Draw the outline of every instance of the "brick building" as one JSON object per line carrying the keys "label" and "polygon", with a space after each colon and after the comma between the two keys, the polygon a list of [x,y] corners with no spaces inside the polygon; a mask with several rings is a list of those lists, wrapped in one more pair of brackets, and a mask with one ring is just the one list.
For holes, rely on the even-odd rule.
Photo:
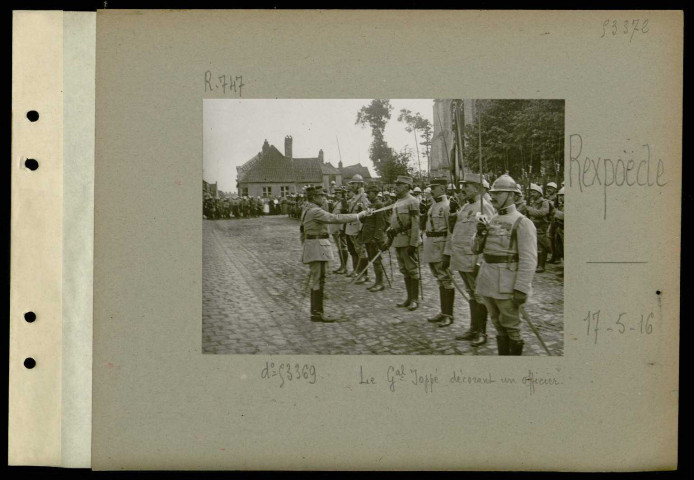
{"label": "brick building", "polygon": [[237,168],[237,186],[239,195],[245,195],[267,197],[282,197],[292,193],[300,193],[306,185],[322,185],[325,189],[329,189],[332,181],[339,187],[356,173],[360,173],[366,179],[371,177],[367,168],[359,164],[343,168],[341,162],[338,169],[330,163],[325,161],[323,150],[319,150],[317,157],[302,158],[293,156],[293,140],[291,136],[285,136],[284,154],[274,146],[265,141],[260,152],[242,165]]}

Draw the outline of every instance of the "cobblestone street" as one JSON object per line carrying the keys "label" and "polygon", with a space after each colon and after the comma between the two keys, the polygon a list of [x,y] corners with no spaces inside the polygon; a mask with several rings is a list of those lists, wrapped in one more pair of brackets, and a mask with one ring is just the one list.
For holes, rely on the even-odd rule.
{"label": "cobblestone street", "polygon": [[[373,283],[373,270],[369,274],[370,282],[365,285],[349,284],[350,278],[330,273],[338,263],[329,266],[326,287],[325,305],[326,315],[341,320],[333,324],[315,323],[309,320],[308,266],[302,264],[298,221],[284,216],[268,216],[250,219],[203,220],[203,293],[202,348],[204,353],[267,354],[435,354],[496,355],[495,330],[490,320],[488,327],[489,343],[477,348],[453,338],[467,331],[469,324],[468,305],[457,290],[454,311],[455,323],[447,328],[438,328],[425,320],[439,311],[438,288],[426,265],[422,265],[424,300],[418,310],[411,312],[394,306],[405,297],[404,283],[392,251],[392,279],[388,253],[384,254],[384,265],[393,287],[377,293],[368,292],[365,287]],[[563,355],[563,283],[562,266],[550,265],[546,272],[534,275],[533,294],[525,307],[553,355]],[[547,355],[527,324],[523,321],[524,355]],[[455,281],[462,287],[462,280],[458,276]]]}

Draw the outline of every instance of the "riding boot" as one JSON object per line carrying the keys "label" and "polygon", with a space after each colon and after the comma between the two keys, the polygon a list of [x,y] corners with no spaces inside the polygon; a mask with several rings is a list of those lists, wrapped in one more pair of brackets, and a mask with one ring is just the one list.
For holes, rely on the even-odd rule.
{"label": "riding boot", "polygon": [[322,287],[317,291],[317,306],[318,316],[319,320],[313,320],[318,321],[325,323],[331,323],[337,321],[334,319],[325,317],[324,310],[324,288]]}
{"label": "riding boot", "polygon": [[455,295],[455,289],[444,289],[444,297],[445,301],[444,306],[444,320],[440,322],[437,326],[440,328],[444,327],[448,327],[454,323],[453,311]]}
{"label": "riding boot", "polygon": [[479,329],[477,323],[478,318],[477,311],[479,307],[479,304],[473,300],[469,300],[470,318],[470,327],[468,331],[461,336],[455,337],[456,340],[463,341],[470,341],[476,339]]}
{"label": "riding boot", "polygon": [[353,277],[357,275],[358,273],[357,269],[358,257],[356,254],[351,254],[352,271],[345,276],[348,277]]}
{"label": "riding boot", "polygon": [[410,311],[413,311],[417,309],[419,305],[419,279],[414,278],[410,278],[411,298],[410,305],[406,308]]}
{"label": "riding boot", "polygon": [[547,250],[543,249],[542,251],[538,251],[538,267],[537,265],[536,273],[541,273],[545,271],[545,267],[547,255]]}
{"label": "riding boot", "polygon": [[433,317],[426,320],[432,323],[437,323],[443,321],[445,317],[446,303],[446,290],[441,286],[439,286],[440,306],[440,312]]}
{"label": "riding boot", "polygon": [[487,322],[487,312],[486,305],[482,303],[476,303],[475,314],[475,323],[477,330],[476,336],[471,342],[471,346],[480,346],[486,344],[487,342],[486,326]]}
{"label": "riding boot", "polygon": [[407,296],[406,300],[400,303],[396,304],[397,307],[409,307],[412,298],[411,287],[410,279],[409,277],[405,277],[404,279],[406,288]]}
{"label": "riding boot", "polygon": [[524,340],[509,340],[509,355],[518,356],[522,355],[523,348],[524,344]]}
{"label": "riding boot", "polygon": [[319,301],[320,294],[320,290],[310,289],[310,320],[313,322],[321,322],[320,299]]}
{"label": "riding boot", "polygon": [[375,274],[375,283],[367,289],[372,292],[375,292],[384,290],[383,279],[383,268],[381,264],[374,264]]}
{"label": "riding boot", "polygon": [[509,337],[506,335],[497,335],[496,339],[498,348],[498,355],[502,355],[505,356],[510,355],[510,350]]}
{"label": "riding boot", "polygon": [[346,273],[346,268],[344,252],[343,251],[338,249],[338,254],[340,262],[340,265],[338,269],[334,270],[333,271],[334,274],[342,274]]}
{"label": "riding boot", "polygon": [[368,271],[363,270],[367,268],[368,260],[360,258],[357,269],[357,275],[361,274],[361,277],[357,279],[354,283],[358,285],[366,283],[368,280]]}

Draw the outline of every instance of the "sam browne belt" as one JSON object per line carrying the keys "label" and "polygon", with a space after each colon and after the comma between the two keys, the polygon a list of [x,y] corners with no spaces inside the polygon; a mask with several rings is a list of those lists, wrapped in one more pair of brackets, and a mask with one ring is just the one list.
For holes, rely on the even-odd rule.
{"label": "sam browne belt", "polygon": [[518,262],[518,254],[508,255],[493,255],[485,254],[483,255],[485,263],[514,263]]}

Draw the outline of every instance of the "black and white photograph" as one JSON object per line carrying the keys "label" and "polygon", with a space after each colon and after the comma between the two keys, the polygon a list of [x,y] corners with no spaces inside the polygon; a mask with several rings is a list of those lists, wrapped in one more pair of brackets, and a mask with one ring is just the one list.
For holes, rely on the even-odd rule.
{"label": "black and white photograph", "polygon": [[564,203],[565,101],[558,99],[207,99],[203,101],[202,264],[202,351],[206,354],[308,354],[542,356],[564,356]]}

